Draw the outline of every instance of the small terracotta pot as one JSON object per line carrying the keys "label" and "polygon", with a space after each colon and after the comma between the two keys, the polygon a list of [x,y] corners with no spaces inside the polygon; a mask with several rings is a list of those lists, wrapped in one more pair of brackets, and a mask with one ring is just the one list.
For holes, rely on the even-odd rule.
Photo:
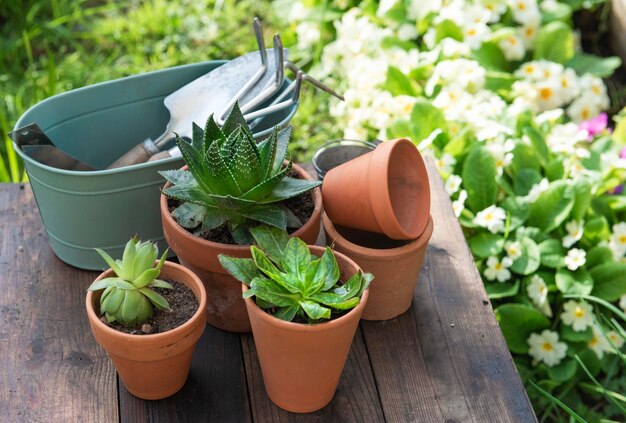
{"label": "small terracotta pot", "polygon": [[[187,378],[195,345],[202,335],[206,326],[206,306],[207,298],[205,290],[199,278],[188,269],[175,263],[165,262],[162,268],[160,278],[173,280],[182,283],[192,290],[199,303],[199,307],[191,319],[180,326],[166,332],[150,335],[133,335],[120,332],[108,326],[100,320],[99,309],[99,302],[102,291],[88,292],[86,298],[86,308],[89,321],[94,337],[100,346],[106,350],[127,390],[137,397],[149,400],[161,399],[172,395],[181,389]],[[110,269],[98,276],[97,281],[110,276],[114,272]]]}
{"label": "small terracotta pot", "polygon": [[[313,325],[288,322],[276,318],[259,308],[251,298],[244,299],[249,314],[256,348],[267,393],[272,402],[285,410],[297,413],[307,413],[321,409],[331,401],[334,395],[362,313],[368,301],[369,289],[363,293],[360,303],[348,313],[335,320]],[[341,253],[335,253],[340,270],[340,280],[346,281],[360,269],[356,263]],[[309,246],[311,253],[319,257],[324,253],[324,247]],[[246,292],[248,287],[242,283],[242,292]]]}
{"label": "small terracotta pot", "polygon": [[[210,324],[220,329],[232,332],[245,333],[251,330],[247,311],[241,294],[240,283],[223,269],[218,259],[218,255],[222,253],[229,256],[250,258],[250,246],[225,244],[214,242],[195,236],[183,228],[172,218],[167,205],[167,197],[161,193],[160,202],[163,230],[167,244],[178,256],[180,263],[192,270],[199,276],[206,288],[208,298],[207,309],[207,319]],[[312,216],[304,225],[291,235],[300,238],[307,243],[314,244],[319,234],[320,227],[322,204],[320,189],[316,187],[312,192],[315,207]],[[314,180],[311,176],[300,167],[294,164],[293,169],[304,179]],[[164,188],[170,187],[169,182]]]}
{"label": "small terracotta pot", "polygon": [[386,320],[394,318],[407,311],[411,305],[415,288],[423,262],[428,243],[433,231],[433,220],[430,216],[425,230],[419,238],[410,242],[393,240],[388,238],[383,235],[335,226],[324,212],[323,217],[323,224],[326,235],[326,243],[333,246],[334,250],[344,254],[356,262],[364,271],[372,273],[375,277],[370,286],[370,298],[362,316],[364,320]]}
{"label": "small terracotta pot", "polygon": [[322,188],[324,208],[333,223],[343,226],[366,231],[384,234],[393,239],[404,240],[418,238],[426,228],[430,210],[430,190],[427,172],[424,162],[419,152],[412,142],[406,139],[397,139],[379,144],[375,150],[334,168],[326,174]]}

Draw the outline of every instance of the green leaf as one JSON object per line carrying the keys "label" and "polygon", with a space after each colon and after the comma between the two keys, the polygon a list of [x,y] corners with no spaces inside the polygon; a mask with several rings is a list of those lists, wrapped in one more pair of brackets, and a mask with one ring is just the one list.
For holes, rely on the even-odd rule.
{"label": "green leaf", "polygon": [[324,280],[322,291],[327,291],[335,285],[339,279],[340,275],[340,271],[335,257],[332,251],[329,247],[326,247],[325,251],[321,258],[315,278],[317,280]]}
{"label": "green leaf", "polygon": [[137,290],[133,290],[129,291],[126,291],[126,295],[125,295],[120,308],[121,312],[116,314],[116,320],[117,320],[128,325],[132,325],[136,322],[141,301],[142,301],[142,294]]}
{"label": "green leaf", "polygon": [[500,206],[506,211],[510,218],[509,232],[515,230],[523,225],[527,220],[529,216],[530,206],[528,202],[523,199],[519,197],[510,196],[503,201]]}
{"label": "green leaf", "polygon": [[228,164],[229,169],[233,175],[241,192],[245,193],[260,183],[264,170],[258,150],[255,142],[251,135],[249,136],[243,135],[241,141],[236,144],[233,157]]}
{"label": "green leaf", "polygon": [[264,224],[269,225],[285,230],[286,228],[286,220],[284,211],[279,206],[268,204],[259,204],[257,206],[243,209],[235,210],[233,212],[248,219],[260,222]]}
{"label": "green leaf", "polygon": [[258,148],[259,154],[260,159],[263,170],[263,181],[271,177],[273,166],[277,148],[278,126],[275,126],[269,137],[268,137],[263,141],[258,144]]}
{"label": "green leaf", "polygon": [[430,135],[434,130],[439,129],[445,131],[446,125],[445,117],[442,111],[425,98],[417,98],[417,100],[413,107],[411,114],[411,125],[412,139],[415,143],[419,143]]}
{"label": "green leaf", "polygon": [[528,126],[523,127],[523,131],[530,141],[536,152],[542,166],[546,166],[550,159],[550,151],[548,147],[542,134],[535,129],[531,126],[527,125]]}
{"label": "green leaf", "polygon": [[205,210],[205,215],[202,221],[202,229],[208,231],[216,228],[220,226],[229,220],[229,216],[225,212],[218,208],[206,207]]}
{"label": "green leaf", "polygon": [[607,247],[601,246],[597,246],[592,248],[587,252],[586,261],[586,268],[592,269],[597,266],[604,264],[608,264],[613,262],[613,254],[611,250]]}
{"label": "green leaf", "polygon": [[511,70],[510,65],[499,46],[494,42],[483,42],[479,48],[471,51],[472,58],[478,62],[483,67],[488,70],[495,71],[500,71],[507,72]]}
{"label": "green leaf", "polygon": [[158,253],[158,249],[156,245],[150,242],[143,242],[139,247],[135,259],[133,263],[133,268],[132,273],[133,277],[129,279],[133,280],[143,273],[147,269],[152,268],[157,257]]}
{"label": "green leaf", "polygon": [[263,252],[255,246],[251,246],[250,249],[252,257],[258,268],[261,271],[275,282],[293,294],[301,292],[301,283],[296,277],[282,272],[268,259],[264,252]]}
{"label": "green leaf", "polygon": [[[244,192],[239,186],[235,176],[231,171],[228,163],[223,156],[222,151],[218,143],[212,143],[206,153],[206,162],[211,166],[205,166],[208,180],[214,181],[211,184],[212,188],[206,192],[224,195],[241,196]],[[241,130],[237,130],[229,136],[227,144],[236,143],[239,136],[243,136]]]}
{"label": "green leaf", "polygon": [[543,265],[550,268],[557,268],[565,266],[564,259],[564,255],[562,247],[560,242],[556,239],[549,239],[539,244],[538,246],[540,255],[541,263]]}
{"label": "green leaf", "polygon": [[299,303],[302,308],[311,320],[328,319],[331,317],[331,309],[324,307],[317,303],[310,301],[300,301]]}
{"label": "green leaf", "polygon": [[554,181],[563,178],[564,174],[564,165],[562,159],[558,158],[550,161],[547,166],[545,171],[547,177],[549,181]]}
{"label": "green leaf", "polygon": [[542,179],[542,176],[537,170],[529,168],[525,168],[520,170],[515,174],[513,182],[514,189],[516,195],[522,196],[526,196],[530,191],[534,185],[539,183]]}
{"label": "green leaf", "polygon": [[591,74],[601,78],[609,78],[621,65],[621,59],[615,56],[607,57],[603,57],[582,53],[576,53],[565,65],[575,70],[578,75],[582,76],[586,74]]}
{"label": "green leaf", "polygon": [[162,280],[156,279],[149,285],[149,286],[153,288],[160,288],[169,289],[173,289],[173,286],[170,284]]}
{"label": "green leaf", "polygon": [[[578,357],[582,363],[588,370],[592,375],[596,376],[601,370],[602,364],[600,360],[597,356],[595,352],[588,348],[586,348],[578,354]],[[581,368],[581,374],[583,371]]]}
{"label": "green leaf", "polygon": [[142,288],[150,284],[153,280],[157,278],[161,270],[154,268],[149,268],[151,269],[146,269],[143,273],[132,282],[134,286],[138,288]]}
{"label": "green leaf", "polygon": [[204,153],[194,148],[193,146],[183,139],[177,136],[176,139],[176,143],[184,160],[188,167],[196,183],[203,192],[212,192],[219,186],[219,179],[212,178],[210,173],[203,163]]}
{"label": "green leaf", "polygon": [[101,301],[101,314],[105,313],[115,315],[118,311],[120,307],[125,296],[126,291],[115,289],[110,292],[110,293],[105,299],[104,301]]}
{"label": "green leaf", "polygon": [[481,258],[487,258],[490,256],[496,256],[500,254],[504,246],[505,239],[501,235],[493,234],[489,232],[482,232],[469,239],[469,245],[471,250],[474,255]]}
{"label": "green leaf", "polygon": [[598,265],[591,270],[591,275],[595,283],[591,292],[591,294],[607,301],[618,301],[622,295],[626,294],[626,263],[616,263],[612,262]]}
{"label": "green leaf", "polygon": [[338,295],[344,299],[342,300],[347,300],[357,295],[361,290],[361,286],[363,282],[363,278],[360,272],[358,272],[342,285],[332,290],[333,293]]}
{"label": "green leaf", "polygon": [[204,206],[199,204],[186,202],[181,205],[174,210],[171,215],[183,228],[191,229],[195,228],[201,224],[205,217],[207,208]]}
{"label": "green leaf", "polygon": [[261,277],[257,277],[251,281],[250,285],[256,297],[280,307],[289,307],[299,303],[298,302],[300,297],[297,293],[292,293],[276,281]]}
{"label": "green leaf", "polygon": [[[295,236],[294,238],[290,238],[286,246],[282,257],[281,264],[284,271],[293,275],[302,281],[304,280],[305,272],[311,261],[311,254],[306,243]],[[304,286],[300,287],[304,290]]]}
{"label": "green leaf", "polygon": [[561,339],[572,342],[586,342],[590,341],[593,337],[593,331],[591,327],[586,328],[586,330],[582,331],[574,331],[572,327],[568,325],[563,324],[560,331],[561,335]]}
{"label": "green leaf", "polygon": [[274,317],[278,318],[285,321],[292,321],[300,307],[299,304],[295,304],[287,307],[280,307],[276,313],[275,312]]}
{"label": "green leaf", "polygon": [[292,163],[290,161],[284,168],[277,173],[270,177],[264,180],[243,194],[242,198],[253,200],[258,202],[262,200],[268,196],[281,181],[285,179],[292,167]]}
{"label": "green leaf", "polygon": [[514,296],[518,294],[521,281],[517,280],[513,283],[506,282],[502,283],[498,282],[493,283],[491,282],[485,282],[485,288],[488,295],[489,299],[496,299],[510,297]]}
{"label": "green leaf", "polygon": [[578,366],[576,361],[572,359],[565,359],[557,365],[548,368],[548,376],[553,380],[561,382],[565,382],[571,380],[575,374]]}
{"label": "green leaf", "polygon": [[234,132],[239,129],[239,130],[246,131],[251,137],[252,135],[239,106],[237,101],[233,106],[223,125],[221,129],[224,134],[228,137]]}
{"label": "green leaf", "polygon": [[250,229],[251,233],[259,247],[271,258],[276,260],[283,256],[287,244],[290,238],[286,232],[275,227],[263,225],[259,225]]}
{"label": "green leaf", "polygon": [[107,253],[103,250],[98,248],[95,248],[96,252],[104,259],[108,266],[112,269],[115,274],[119,276],[119,275],[121,271],[121,266]]}
{"label": "green leaf", "polygon": [[461,28],[451,20],[445,19],[436,25],[435,30],[435,44],[437,44],[442,40],[446,38],[451,38],[457,41],[463,41],[463,32]]}
{"label": "green leaf", "polygon": [[237,280],[249,286],[252,280],[256,277],[260,276],[260,273],[253,259],[245,258],[230,257],[223,254],[219,254],[218,259],[223,268]]}
{"label": "green leaf", "polygon": [[116,287],[116,288],[124,290],[133,290],[136,288],[132,284],[119,278],[115,277],[109,277],[111,278],[106,278],[99,281],[94,281],[88,289],[90,291],[95,291],[106,288],[110,286]]}
{"label": "green leaf", "polygon": [[543,59],[559,63],[564,64],[574,57],[575,51],[575,39],[571,28],[566,24],[560,21],[553,21],[539,29],[535,42],[534,60]]}
{"label": "green leaf", "polygon": [[148,288],[142,288],[138,290],[149,299],[151,303],[155,305],[158,309],[163,310],[169,310],[170,308],[169,304],[166,299],[156,292]]}
{"label": "green leaf", "polygon": [[496,200],[497,190],[497,171],[495,159],[487,149],[482,147],[477,147],[470,152],[464,163],[462,173],[463,185],[467,191],[468,195],[467,201],[472,211],[477,212],[481,211],[494,204]]}
{"label": "green leaf", "polygon": [[591,243],[596,244],[603,240],[608,239],[611,233],[607,219],[603,216],[597,216],[588,220],[584,225],[583,238],[589,240]]}
{"label": "green leaf", "polygon": [[568,217],[574,205],[574,198],[575,196],[573,188],[565,181],[558,181],[550,184],[547,190],[541,193],[534,203],[530,205],[529,225],[542,229],[546,232],[550,232],[561,225]]}
{"label": "green leaf", "polygon": [[291,135],[292,133],[292,128],[293,127],[289,126],[278,132],[276,152],[275,151],[274,161],[271,174],[275,174],[281,169],[286,158]]}
{"label": "green leaf", "polygon": [[180,184],[185,185],[196,184],[195,180],[193,176],[190,171],[184,170],[186,171],[180,170],[167,170],[165,171],[159,171],[159,174],[174,185]]}
{"label": "green leaf", "polygon": [[587,295],[591,293],[594,287],[594,279],[589,272],[581,269],[573,272],[562,268],[557,270],[555,278],[556,284],[559,290],[565,294],[580,295]]}
{"label": "green leaf", "polygon": [[522,275],[529,275],[535,272],[539,268],[540,262],[540,252],[536,243],[530,238],[526,237],[521,239],[520,243],[521,245],[521,256],[514,261],[510,268],[512,271]]}
{"label": "green leaf", "polygon": [[520,304],[505,304],[496,308],[495,313],[505,339],[512,352],[522,354],[526,354],[529,348],[527,340],[531,333],[535,332],[539,332],[550,327],[550,322],[546,317],[533,307]]}
{"label": "green leaf", "polygon": [[272,203],[288,199],[294,197],[321,185],[321,181],[316,181],[286,177],[277,184],[269,195],[258,202],[263,203]]}
{"label": "green leaf", "polygon": [[404,73],[394,66],[389,66],[387,72],[387,77],[383,87],[394,96],[407,95],[415,97],[419,94],[414,85],[415,83]]}
{"label": "green leaf", "polygon": [[579,177],[574,180],[573,185],[575,200],[571,213],[572,218],[578,221],[582,220],[591,204],[592,196],[592,185],[586,177]]}
{"label": "green leaf", "polygon": [[539,161],[535,153],[534,149],[530,146],[523,143],[517,143],[512,152],[513,154],[513,159],[511,163],[510,168],[514,175],[518,173],[523,169],[533,169],[540,173],[540,166]]}
{"label": "green leaf", "polygon": [[200,205],[215,206],[215,203],[210,196],[197,185],[192,186],[186,185],[174,185],[163,190],[163,194],[170,198],[173,198],[185,202],[195,203]]}

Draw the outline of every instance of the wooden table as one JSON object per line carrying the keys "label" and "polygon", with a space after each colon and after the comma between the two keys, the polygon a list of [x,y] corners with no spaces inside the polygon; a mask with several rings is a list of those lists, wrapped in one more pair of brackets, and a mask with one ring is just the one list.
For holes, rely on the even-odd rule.
{"label": "wooden table", "polygon": [[384,322],[362,322],[357,332],[334,401],[319,412],[307,415],[290,414],[273,405],[266,395],[252,336],[225,333],[208,325],[195,353],[188,381],[182,390],[171,398],[160,401],[142,401],[130,395],[118,381],[113,366],[90,332],[84,307],[85,290],[98,273],[73,268],[60,261],[50,249],[29,185],[0,184],[0,232],[2,236],[0,260],[0,422],[142,422],[146,421],[227,422],[233,421],[284,422],[312,421],[321,422],[532,422],[536,419],[500,330],[460,228],[433,164],[428,162],[433,196],[432,213],[435,226],[411,309],[396,319]]}

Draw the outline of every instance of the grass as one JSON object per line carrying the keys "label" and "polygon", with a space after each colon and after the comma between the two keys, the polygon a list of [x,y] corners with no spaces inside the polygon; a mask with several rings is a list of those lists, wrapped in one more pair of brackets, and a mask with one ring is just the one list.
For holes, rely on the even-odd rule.
{"label": "grass", "polygon": [[[48,0],[33,0],[24,2],[0,1],[0,130],[2,134],[0,145],[0,182],[16,182],[26,179],[21,163],[13,151],[11,141],[7,135],[18,119],[29,107],[50,96],[75,88],[157,69],[214,59],[230,59],[257,48],[251,26],[253,16],[262,18],[268,42],[274,32],[280,32],[287,46],[294,41],[292,33],[285,22],[280,19],[269,1],[239,0],[235,2],[219,0],[156,0],[140,1]],[[311,155],[311,147],[326,141],[327,135],[340,133],[329,121],[318,124],[309,120],[328,100],[325,94],[316,92],[307,86],[301,98],[301,105],[294,121],[295,132],[292,150],[295,159],[304,160]]]}

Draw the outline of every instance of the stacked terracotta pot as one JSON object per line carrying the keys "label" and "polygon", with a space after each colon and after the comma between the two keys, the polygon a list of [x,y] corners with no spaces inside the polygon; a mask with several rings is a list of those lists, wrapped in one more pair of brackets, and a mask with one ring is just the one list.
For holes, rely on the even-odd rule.
{"label": "stacked terracotta pot", "polygon": [[368,320],[384,320],[391,319],[405,312],[410,307],[427,246],[433,230],[433,222],[430,213],[430,190],[426,168],[422,157],[412,142],[406,139],[398,139],[382,143],[371,152],[343,164],[326,173],[322,187],[324,209],[323,220],[327,244],[354,260],[363,270],[374,274],[375,278],[370,287],[369,300],[361,318]]}

